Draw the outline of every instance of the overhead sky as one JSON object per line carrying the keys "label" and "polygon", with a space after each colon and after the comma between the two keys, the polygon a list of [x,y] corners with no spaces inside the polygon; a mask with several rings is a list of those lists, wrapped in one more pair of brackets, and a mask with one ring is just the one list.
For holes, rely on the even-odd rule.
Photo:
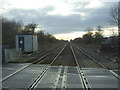
{"label": "overhead sky", "polygon": [[39,24],[38,29],[41,28],[45,30],[45,32],[47,32],[54,35],[56,38],[63,39],[67,39],[67,40],[76,38],[77,37],[82,36],[85,32],[86,28],[91,27],[95,28],[96,27],[99,25],[103,26],[105,28],[110,27],[114,27],[116,26],[111,26],[108,21],[109,21],[109,12],[111,7],[116,4],[117,6],[116,2],[119,0],[0,0],[0,14],[3,14],[1,15],[10,19],[19,20],[23,21],[24,24],[32,23],[36,23]]}

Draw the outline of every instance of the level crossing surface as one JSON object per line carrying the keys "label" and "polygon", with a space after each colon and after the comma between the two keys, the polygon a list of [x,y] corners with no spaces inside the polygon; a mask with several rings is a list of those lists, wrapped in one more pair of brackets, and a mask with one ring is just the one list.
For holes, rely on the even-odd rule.
{"label": "level crossing surface", "polygon": [[[64,66],[60,65],[62,66],[51,66],[51,67],[45,74],[38,83],[35,88],[80,88],[84,90],[84,86],[82,82],[81,77],[79,73],[79,67],[75,66]],[[42,73],[48,65],[46,64],[34,64],[26,68],[20,72],[17,73],[11,77],[7,79],[2,82],[2,88],[10,88],[8,89],[17,88],[28,88],[35,79],[36,78],[38,74]],[[115,90],[115,89],[117,90],[119,86],[118,79],[104,69],[102,68],[81,68],[84,74],[84,77],[87,78],[87,79],[89,83],[91,88],[107,88],[111,90],[111,89]],[[8,76],[20,69],[26,66],[27,65],[29,65],[29,63],[19,64],[13,64],[13,63],[11,64],[3,65],[2,70],[2,79],[3,79]]]}

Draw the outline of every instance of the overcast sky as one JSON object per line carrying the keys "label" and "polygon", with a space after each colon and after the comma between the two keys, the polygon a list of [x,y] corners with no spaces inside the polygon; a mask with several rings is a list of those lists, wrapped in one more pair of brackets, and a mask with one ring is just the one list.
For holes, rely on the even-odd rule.
{"label": "overcast sky", "polygon": [[40,25],[37,27],[41,27],[44,28],[45,32],[47,32],[56,35],[54,36],[60,35],[58,36],[65,34],[67,35],[73,33],[79,32],[83,32],[88,27],[96,27],[99,25],[103,26],[104,27],[110,27],[109,23],[108,22],[110,8],[119,0],[111,0],[111,3],[110,0],[89,0],[0,0],[0,14],[3,14],[1,15],[10,19],[19,20],[23,21],[24,24],[32,23],[36,23]]}

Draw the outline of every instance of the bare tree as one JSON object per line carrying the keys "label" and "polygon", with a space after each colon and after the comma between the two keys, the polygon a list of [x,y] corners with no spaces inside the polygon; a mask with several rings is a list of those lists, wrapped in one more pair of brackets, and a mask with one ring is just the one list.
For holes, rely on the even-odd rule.
{"label": "bare tree", "polygon": [[[118,49],[118,52],[120,52],[120,0],[116,6],[115,5],[111,8],[110,13],[110,15],[111,19],[110,19],[112,23],[118,25],[118,47],[117,45]],[[120,58],[119,54],[118,57]]]}
{"label": "bare tree", "polygon": [[110,24],[113,24],[118,25],[118,5],[113,5],[110,9],[110,13],[109,11],[110,15]]}
{"label": "bare tree", "polygon": [[103,27],[99,25],[98,27],[97,25],[97,31],[99,32],[103,32]]}
{"label": "bare tree", "polygon": [[9,45],[11,47],[15,47],[15,38],[16,34],[20,33],[22,28],[22,22],[21,21],[9,20],[5,18],[2,18],[2,45]]}
{"label": "bare tree", "polygon": [[33,24],[29,24],[25,25],[24,29],[22,31],[23,34],[34,34],[35,30],[35,28],[39,25],[37,24],[31,23]]}
{"label": "bare tree", "polygon": [[93,42],[93,33],[90,31],[87,32],[87,33],[82,36],[84,37],[82,37],[85,43],[89,44]]}
{"label": "bare tree", "polygon": [[109,15],[110,13],[110,24],[118,25],[118,29],[119,35],[120,37],[120,2],[118,2],[117,5],[113,5],[110,10]]}

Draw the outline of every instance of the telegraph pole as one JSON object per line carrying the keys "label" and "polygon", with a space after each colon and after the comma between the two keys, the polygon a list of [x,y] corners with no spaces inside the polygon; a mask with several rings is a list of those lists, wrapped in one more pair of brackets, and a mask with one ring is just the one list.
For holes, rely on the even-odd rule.
{"label": "telegraph pole", "polygon": [[[120,59],[120,0],[118,3],[118,56]],[[119,61],[120,63],[120,60]]]}
{"label": "telegraph pole", "polygon": [[119,41],[120,39],[120,0],[118,3],[118,32],[119,36],[118,34],[119,37]]}

